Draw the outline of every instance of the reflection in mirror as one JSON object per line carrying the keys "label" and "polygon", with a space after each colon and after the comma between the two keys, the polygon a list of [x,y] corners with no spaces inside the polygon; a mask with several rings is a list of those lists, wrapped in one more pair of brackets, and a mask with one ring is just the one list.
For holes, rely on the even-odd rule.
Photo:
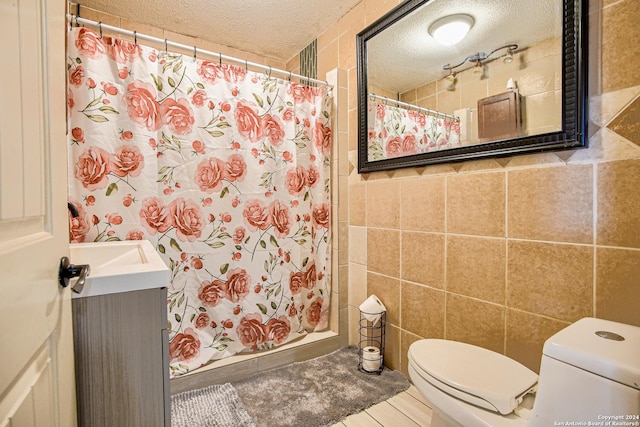
{"label": "reflection in mirror", "polygon": [[[586,30],[580,2],[551,0],[501,1],[471,0],[408,0],[358,35],[359,159],[359,172],[546,149],[556,149],[584,146],[584,109],[585,65],[582,33]],[[455,21],[459,18],[469,31],[456,42],[435,40],[436,30],[442,31],[441,23]],[[563,20],[563,15],[577,18]]]}

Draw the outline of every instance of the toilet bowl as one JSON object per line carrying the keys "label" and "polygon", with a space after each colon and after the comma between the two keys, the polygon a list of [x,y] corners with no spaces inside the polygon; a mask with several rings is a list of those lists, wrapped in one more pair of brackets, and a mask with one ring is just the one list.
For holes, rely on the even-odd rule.
{"label": "toilet bowl", "polygon": [[579,425],[604,425],[609,421],[625,421],[640,424],[640,327],[592,318],[583,318],[555,334],[545,342],[539,376],[521,364],[503,355],[483,348],[460,342],[437,339],[425,339],[414,342],[408,350],[408,369],[411,380],[433,409],[431,426],[500,427]]}

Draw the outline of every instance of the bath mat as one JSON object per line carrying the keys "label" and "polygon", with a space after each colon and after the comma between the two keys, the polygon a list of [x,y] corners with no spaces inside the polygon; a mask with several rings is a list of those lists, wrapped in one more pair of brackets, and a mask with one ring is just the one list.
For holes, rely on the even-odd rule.
{"label": "bath mat", "polygon": [[406,390],[409,386],[409,382],[401,372],[384,369],[381,375],[371,375],[358,371],[358,351],[356,346],[348,346],[327,355],[263,372],[244,380],[232,383],[250,416],[259,427],[312,427],[329,426],[352,414],[356,413]]}
{"label": "bath mat", "polygon": [[230,383],[219,385],[215,385],[174,395],[171,399],[171,427],[257,427],[245,409],[235,389]]}

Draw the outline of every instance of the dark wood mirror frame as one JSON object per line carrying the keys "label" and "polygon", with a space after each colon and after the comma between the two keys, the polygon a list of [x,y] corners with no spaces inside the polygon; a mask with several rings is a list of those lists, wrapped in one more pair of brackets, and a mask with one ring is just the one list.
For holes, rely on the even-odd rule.
{"label": "dark wood mirror frame", "polygon": [[562,57],[562,131],[525,136],[482,144],[465,146],[444,150],[372,161],[368,159],[367,101],[368,96],[367,79],[367,41],[431,0],[407,0],[362,31],[357,36],[357,86],[358,108],[358,172],[362,173],[408,167],[417,167],[433,164],[491,157],[509,156],[518,154],[554,150],[573,149],[587,146],[587,19],[587,0],[563,0]]}

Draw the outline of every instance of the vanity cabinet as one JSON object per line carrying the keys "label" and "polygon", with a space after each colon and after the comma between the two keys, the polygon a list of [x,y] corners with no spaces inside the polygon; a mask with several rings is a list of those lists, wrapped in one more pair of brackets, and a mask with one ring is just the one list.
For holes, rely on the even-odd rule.
{"label": "vanity cabinet", "polygon": [[170,409],[166,288],[154,288],[142,290],[72,299],[75,354],[75,363],[78,417],[78,426],[83,427],[129,427],[170,427]]}

